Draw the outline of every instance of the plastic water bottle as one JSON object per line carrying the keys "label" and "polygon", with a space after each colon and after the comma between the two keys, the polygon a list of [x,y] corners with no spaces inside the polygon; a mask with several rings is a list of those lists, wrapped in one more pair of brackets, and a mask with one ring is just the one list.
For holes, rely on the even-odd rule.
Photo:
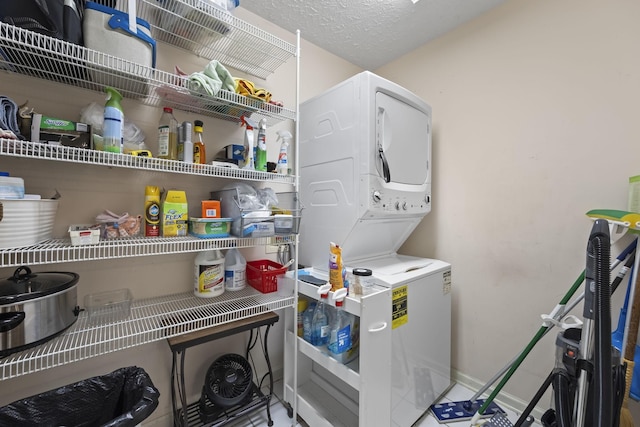
{"label": "plastic water bottle", "polygon": [[311,344],[315,346],[324,346],[328,344],[329,340],[329,331],[330,317],[329,310],[325,301],[328,297],[331,284],[320,286],[318,290],[320,297],[317,303],[312,319],[312,325]]}
{"label": "plastic water bottle", "polygon": [[312,321],[313,315],[317,304],[315,301],[311,301],[308,306],[303,313],[302,317],[303,329],[303,339],[311,344],[312,336]]}
{"label": "plastic water bottle", "polygon": [[336,291],[333,296],[336,308],[334,316],[330,324],[330,336],[328,346],[328,350],[333,357],[343,363],[345,362],[344,356],[352,347],[351,331],[352,317],[350,313],[344,311],[343,307],[344,299],[347,294],[347,290],[343,288]]}

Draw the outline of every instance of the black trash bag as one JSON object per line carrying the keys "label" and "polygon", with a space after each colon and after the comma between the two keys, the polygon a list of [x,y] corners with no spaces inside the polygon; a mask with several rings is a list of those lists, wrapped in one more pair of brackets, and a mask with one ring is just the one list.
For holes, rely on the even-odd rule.
{"label": "black trash bag", "polygon": [[147,373],[141,368],[133,366],[119,369],[108,374],[87,379],[14,402],[0,409],[0,426],[78,426],[133,427],[148,417],[158,406],[159,391],[156,389]]}

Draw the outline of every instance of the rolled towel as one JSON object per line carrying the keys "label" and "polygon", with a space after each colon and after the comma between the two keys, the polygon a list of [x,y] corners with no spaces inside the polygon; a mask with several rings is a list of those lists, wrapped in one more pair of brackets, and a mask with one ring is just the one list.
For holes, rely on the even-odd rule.
{"label": "rolled towel", "polygon": [[15,135],[21,139],[23,138],[20,132],[17,120],[18,108],[17,104],[12,100],[5,96],[0,95],[0,127],[5,130],[12,131]]}

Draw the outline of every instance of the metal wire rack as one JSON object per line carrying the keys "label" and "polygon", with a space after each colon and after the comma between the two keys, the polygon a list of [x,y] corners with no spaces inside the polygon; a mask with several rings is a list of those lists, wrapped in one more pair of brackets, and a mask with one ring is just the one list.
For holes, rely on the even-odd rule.
{"label": "metal wire rack", "polygon": [[170,1],[142,0],[137,3],[138,7],[137,13],[151,25],[153,38],[190,51],[207,59],[215,59],[229,66],[264,79],[290,58],[296,55],[296,47],[268,33],[237,18],[233,15],[217,7],[210,2],[201,0],[176,0]]}
{"label": "metal wire rack", "polygon": [[241,116],[249,116],[256,120],[264,118],[271,124],[286,120],[295,120],[295,114],[293,110],[244,96],[230,91],[220,90],[215,97],[187,90],[187,78],[145,66],[100,52],[0,22],[0,69],[48,80],[94,91],[103,91],[105,86],[115,87],[125,98],[136,99],[147,105],[172,107],[178,110],[192,112],[225,120],[239,122]]}
{"label": "metal wire rack", "polygon": [[294,242],[295,236],[282,235],[256,238],[238,238],[234,237],[210,239],[201,239],[190,236],[165,238],[157,237],[123,238],[101,241],[96,244],[73,246],[69,238],[61,239],[53,239],[31,246],[6,249],[0,249],[0,267],[9,267],[25,265],[37,265],[68,262],[88,261],[169,254],[196,252],[212,249],[225,249],[285,244]]}
{"label": "metal wire rack", "polygon": [[121,320],[93,325],[85,312],[81,312],[76,323],[61,335],[37,347],[12,354],[0,360],[0,379],[7,379],[133,347],[249,317],[269,311],[293,306],[295,296],[283,296],[276,293],[264,294],[248,287],[240,291],[227,292],[218,297],[210,299],[201,299],[188,292],[166,296],[132,301],[130,317]]}
{"label": "metal wire rack", "polygon": [[75,163],[92,164],[126,168],[186,174],[264,182],[288,184],[294,184],[295,176],[263,172],[253,170],[237,169],[219,166],[198,164],[191,164],[173,160],[134,156],[127,154],[112,153],[65,146],[59,146],[33,142],[4,139],[0,138],[0,155],[62,161]]}

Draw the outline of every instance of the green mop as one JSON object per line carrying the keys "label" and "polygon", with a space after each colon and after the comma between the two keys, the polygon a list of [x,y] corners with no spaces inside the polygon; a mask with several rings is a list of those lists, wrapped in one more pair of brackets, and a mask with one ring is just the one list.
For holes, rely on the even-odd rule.
{"label": "green mop", "polygon": [[[583,270],[570,289],[551,313],[522,352],[493,379],[470,400],[464,403],[469,406],[494,383],[496,379],[509,369],[498,385],[480,407],[471,419],[471,425],[475,425],[484,414],[495,398],[534,347],[540,340],[557,322],[562,320],[566,314],[578,303],[581,298],[584,298],[584,293],[569,309],[565,310],[565,306],[584,281],[585,271]],[[612,270],[631,254],[635,252],[637,240],[634,240],[615,260],[611,267]],[[629,269],[621,269],[614,282],[619,283]]]}

